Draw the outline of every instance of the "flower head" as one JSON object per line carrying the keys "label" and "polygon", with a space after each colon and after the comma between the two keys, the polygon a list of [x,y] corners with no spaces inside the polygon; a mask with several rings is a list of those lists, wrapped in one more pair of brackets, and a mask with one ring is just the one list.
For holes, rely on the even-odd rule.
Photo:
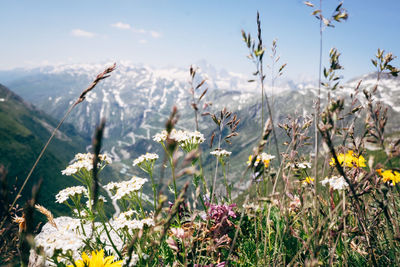
{"label": "flower head", "polygon": [[[366,162],[365,158],[361,155],[357,156],[359,155],[355,154],[352,150],[349,150],[346,154],[343,153],[339,153],[337,156],[338,161],[341,166],[352,167],[356,168],[357,167],[366,167]],[[335,159],[333,158],[331,158],[331,160],[329,164],[332,166],[335,166],[336,164]]]}
{"label": "flower head", "polygon": [[[72,163],[64,170],[62,170],[62,174],[65,175],[70,176],[75,174],[83,170],[89,171],[92,170],[93,166],[93,162],[94,154],[89,153],[83,154],[84,153],[79,153],[75,155],[75,156]],[[110,157],[105,154],[101,154],[100,153],[99,158],[100,161],[98,166],[99,168],[105,165],[113,163]]]}
{"label": "flower head", "polygon": [[329,184],[331,188],[332,188],[335,190],[341,190],[345,189],[348,185],[345,180],[343,176],[333,176],[329,178],[325,178],[325,179],[321,181],[321,183],[324,187],[327,184]]}
{"label": "flower head", "polygon": [[147,182],[147,179],[145,179],[137,177],[132,177],[131,180],[127,181],[119,182],[120,183],[112,182],[110,183],[105,186],[105,189],[113,191],[114,195],[112,198],[115,199],[121,199],[125,197],[128,197],[133,193],[137,192],[141,190],[145,182]]}
{"label": "flower head", "polygon": [[309,176],[307,177],[303,180],[302,179],[302,184],[305,185],[309,184],[313,184],[315,179]]}
{"label": "flower head", "polygon": [[153,136],[153,140],[160,143],[164,142],[167,139],[168,133],[166,130],[164,130],[160,133],[157,133],[157,134]]}
{"label": "flower head", "polygon": [[[272,159],[276,157],[268,154],[264,152],[258,155],[257,156],[254,163],[254,167],[257,167],[260,162],[262,162],[263,163],[265,168],[268,168],[271,160]],[[253,156],[251,154],[248,159],[247,164],[249,166],[251,165],[253,160]]]}
{"label": "flower head", "polygon": [[152,172],[154,165],[155,161],[160,157],[157,154],[153,153],[147,153],[145,154],[140,156],[136,159],[133,162],[133,166],[138,166],[143,170],[148,173]]}
{"label": "flower head", "polygon": [[218,149],[209,153],[214,156],[218,159],[223,162],[224,161],[230,156],[232,152],[231,152],[224,150]]}
{"label": "flower head", "polygon": [[[92,267],[121,267],[123,262],[122,260],[114,262],[114,260],[115,256],[109,256],[104,258],[104,252],[105,251],[102,250],[98,251],[92,251],[91,257],[89,257],[84,251],[82,254],[82,259],[75,262],[75,264],[75,266],[79,267],[83,267],[87,266]],[[68,265],[68,267],[70,267],[74,266],[74,265]]]}
{"label": "flower head", "polygon": [[189,152],[193,150],[198,148],[199,144],[203,143],[205,140],[204,135],[197,131],[193,132],[173,129],[172,130],[169,134],[169,136],[167,130],[164,130],[160,133],[159,133],[152,137],[154,141],[162,143],[168,138],[173,140],[178,143],[178,144],[185,152]]}
{"label": "flower head", "polygon": [[59,203],[63,203],[69,199],[71,197],[83,195],[88,195],[87,189],[85,187],[81,186],[76,186],[72,187],[69,187],[62,190],[56,195],[56,202]]}
{"label": "flower head", "polygon": [[395,183],[400,183],[400,172],[399,172],[395,170],[386,170],[382,171],[382,169],[376,169],[377,173],[382,177],[383,182],[391,182],[393,186],[397,184]]}

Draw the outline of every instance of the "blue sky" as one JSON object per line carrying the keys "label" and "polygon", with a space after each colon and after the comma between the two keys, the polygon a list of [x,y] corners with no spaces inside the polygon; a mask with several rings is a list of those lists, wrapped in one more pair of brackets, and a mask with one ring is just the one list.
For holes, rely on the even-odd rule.
{"label": "blue sky", "polygon": [[[278,53],[281,57],[281,62],[287,63],[287,69],[284,76],[291,79],[316,78],[318,74],[319,36],[319,25],[317,20],[310,15],[312,9],[305,6],[301,0],[204,0],[200,1],[156,0],[131,1],[125,0],[104,1],[44,0],[27,0],[13,1],[3,0],[0,12],[1,54],[0,69],[62,63],[84,63],[125,60],[157,67],[177,66],[186,67],[201,60],[205,60],[219,69],[250,74],[254,66],[246,59],[247,49],[241,39],[240,29],[256,34],[256,11],[260,12],[263,31],[264,44],[269,47],[274,38],[278,38]],[[342,54],[343,75],[348,79],[369,72],[373,70],[370,59],[379,47],[400,56],[400,37],[398,28],[400,24],[400,0],[346,0],[344,6],[350,15],[348,21],[324,30],[324,63],[327,64],[327,57],[330,47],[336,47]],[[323,5],[324,14],[329,15],[340,1],[334,0],[324,0]]]}

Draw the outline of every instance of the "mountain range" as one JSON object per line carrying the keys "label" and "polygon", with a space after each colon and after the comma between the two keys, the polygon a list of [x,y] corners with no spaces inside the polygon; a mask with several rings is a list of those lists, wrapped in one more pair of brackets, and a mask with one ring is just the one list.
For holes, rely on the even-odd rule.
{"label": "mountain range", "polygon": [[[132,160],[146,152],[154,152],[162,154],[161,146],[152,141],[152,136],[165,128],[165,123],[174,105],[178,108],[179,113],[178,128],[183,129],[194,130],[194,114],[191,103],[189,70],[177,68],[159,69],[120,63],[110,77],[99,84],[94,91],[88,94],[85,102],[76,107],[67,120],[81,134],[85,140],[89,140],[101,118],[106,118],[106,129],[103,149],[114,157],[114,168],[123,176],[134,174],[144,175],[132,166]],[[239,137],[232,138],[233,146],[224,143],[222,148],[233,152],[230,167],[230,173],[238,181],[248,156],[259,139],[261,105],[259,90],[256,83],[248,83],[251,76],[216,70],[208,65],[199,70],[195,83],[199,83],[202,79],[206,79],[204,86],[209,89],[203,100],[211,113],[217,113],[225,107],[237,115],[241,120],[238,127]],[[71,104],[105,66],[98,64],[76,64],[41,67],[33,69],[22,69],[6,71],[0,71],[0,82],[4,81],[8,87],[27,101],[59,120]],[[267,91],[273,104],[274,118],[276,123],[284,121],[288,115],[311,115],[313,111],[313,102],[317,94],[316,83],[296,83],[295,81],[283,80],[273,89],[267,86]],[[400,132],[399,120],[400,106],[400,79],[384,76],[379,83],[379,88],[376,98],[389,107],[388,132]],[[361,79],[360,89],[371,89],[376,83],[376,75],[372,73],[350,80],[341,87],[332,94],[346,97],[352,92]],[[210,116],[200,116],[200,129],[209,143],[211,134],[217,129]],[[203,147],[206,170],[211,173],[213,159],[209,155],[208,145],[204,143]],[[283,131],[278,131],[278,138],[282,144],[285,137]],[[358,98],[363,102],[361,93]],[[323,90],[323,99],[326,94]],[[86,146],[91,144],[86,142]]]}

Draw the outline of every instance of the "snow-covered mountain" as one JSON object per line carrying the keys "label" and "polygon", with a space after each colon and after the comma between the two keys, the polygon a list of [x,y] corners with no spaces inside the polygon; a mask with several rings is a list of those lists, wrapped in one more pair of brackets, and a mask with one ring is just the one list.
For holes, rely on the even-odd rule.
{"label": "snow-covered mountain", "polygon": [[[194,130],[193,111],[191,107],[191,96],[189,92],[189,70],[180,68],[154,69],[148,67],[119,63],[109,78],[103,81],[91,92],[87,95],[86,101],[78,105],[67,121],[75,125],[77,129],[88,136],[92,135],[95,127],[103,117],[107,119],[104,148],[111,153],[116,161],[127,162],[147,151],[161,149],[150,139],[154,134],[162,130],[173,106],[177,105],[180,115],[178,127]],[[106,65],[102,64],[76,64],[41,67],[34,69],[19,69],[15,71],[0,71],[0,80],[7,76],[6,85],[25,99],[57,118],[61,118],[70,105]],[[227,150],[237,150],[237,157],[245,158],[257,140],[255,133],[259,131],[260,111],[260,93],[256,83],[249,83],[250,75],[233,73],[226,71],[218,71],[208,65],[203,65],[199,72],[198,82],[203,78],[207,79],[206,85],[209,89],[204,99],[205,102],[212,102],[211,111],[216,112],[224,107],[231,111],[238,113],[241,123],[238,130],[244,133],[237,138],[237,145]],[[313,102],[317,93],[316,83],[297,83],[293,81],[281,81],[273,91],[274,95],[270,99],[273,103],[275,117],[277,122],[285,119],[288,114],[311,114],[313,110]],[[399,131],[400,95],[400,80],[383,76],[379,84],[378,99],[389,106],[391,116],[387,126],[393,131]],[[346,82],[342,87],[333,93],[345,97],[353,91],[361,78],[362,82],[360,89],[369,89],[377,83],[374,73]],[[201,132],[209,136],[215,127],[210,117],[201,117]],[[130,167],[123,164],[122,172],[130,171]],[[323,99],[327,92],[322,92]],[[267,86],[267,92],[272,91]]]}

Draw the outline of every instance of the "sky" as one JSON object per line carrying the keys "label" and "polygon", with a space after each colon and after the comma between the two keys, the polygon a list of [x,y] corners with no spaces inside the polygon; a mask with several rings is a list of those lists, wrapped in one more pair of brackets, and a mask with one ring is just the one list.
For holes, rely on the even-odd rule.
{"label": "sky", "polygon": [[[317,79],[319,58],[319,21],[311,15],[312,9],[299,0],[203,0],[199,1],[181,0],[115,0],[111,1],[77,0],[2,0],[0,11],[0,32],[2,37],[0,43],[0,70],[22,67],[31,67],[52,64],[79,63],[93,63],[115,61],[128,61],[134,64],[144,64],[155,68],[176,67],[186,67],[204,60],[218,69],[250,75],[254,70],[254,66],[246,57],[248,51],[242,39],[241,33],[242,29],[256,36],[256,12],[260,12],[263,35],[263,42],[268,49],[273,39],[277,39],[280,63],[288,63],[283,77],[290,79]],[[323,34],[323,65],[327,65],[329,49],[335,47],[342,53],[341,62],[344,68],[342,74],[346,80],[375,70],[370,61],[379,47],[400,56],[400,37],[399,33],[400,17],[400,0],[346,0],[343,5],[349,13],[349,19],[333,28],[325,28]],[[322,5],[323,14],[328,17],[340,1],[334,0],[323,0]],[[399,65],[400,61],[396,58],[395,65]],[[314,0],[315,5],[319,5],[319,1]]]}

